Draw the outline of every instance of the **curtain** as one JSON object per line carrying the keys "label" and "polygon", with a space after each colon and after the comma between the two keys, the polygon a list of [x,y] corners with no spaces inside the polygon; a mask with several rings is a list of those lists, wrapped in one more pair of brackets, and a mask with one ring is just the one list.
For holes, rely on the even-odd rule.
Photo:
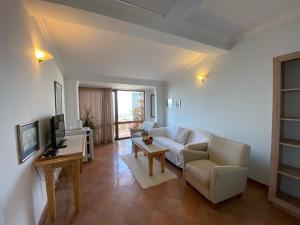
{"label": "curtain", "polygon": [[79,98],[80,114],[80,118],[83,122],[85,119],[87,110],[89,110],[93,121],[95,126],[94,135],[94,144],[102,144],[111,143],[113,140],[113,130],[114,126],[113,117],[113,108],[112,89],[108,88],[79,88]]}

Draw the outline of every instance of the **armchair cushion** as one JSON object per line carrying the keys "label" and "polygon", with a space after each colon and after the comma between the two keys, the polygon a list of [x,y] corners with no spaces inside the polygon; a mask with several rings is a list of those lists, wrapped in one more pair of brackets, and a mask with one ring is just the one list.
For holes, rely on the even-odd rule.
{"label": "armchair cushion", "polygon": [[188,162],[185,166],[185,170],[194,177],[198,179],[205,187],[209,187],[210,182],[211,178],[211,169],[216,166],[218,166],[219,165],[211,161],[204,159],[202,160],[197,160]]}

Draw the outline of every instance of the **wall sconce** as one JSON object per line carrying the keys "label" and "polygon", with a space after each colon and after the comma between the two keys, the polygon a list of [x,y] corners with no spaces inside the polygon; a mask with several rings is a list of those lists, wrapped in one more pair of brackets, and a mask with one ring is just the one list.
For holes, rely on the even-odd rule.
{"label": "wall sconce", "polygon": [[206,71],[201,71],[196,74],[196,78],[202,82],[205,82],[208,75],[208,72]]}
{"label": "wall sconce", "polygon": [[201,81],[202,82],[204,82],[206,79],[206,77],[202,76],[197,76],[197,79]]}
{"label": "wall sconce", "polygon": [[50,53],[46,51],[39,49],[35,49],[35,55],[36,59],[40,62],[43,62],[49,60],[53,58],[53,55]]}

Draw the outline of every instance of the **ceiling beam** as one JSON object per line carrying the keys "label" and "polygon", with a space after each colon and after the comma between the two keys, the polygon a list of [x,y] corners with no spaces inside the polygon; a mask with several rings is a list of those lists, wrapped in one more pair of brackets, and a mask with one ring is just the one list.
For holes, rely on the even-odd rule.
{"label": "ceiling beam", "polygon": [[229,50],[230,38],[221,34],[217,34],[204,28],[192,26],[184,22],[171,23],[163,18],[156,17],[142,13],[137,9],[121,4],[116,1],[106,1],[99,7],[99,3],[77,0],[53,0],[49,1],[31,0],[25,0],[29,13],[33,16],[39,16],[47,19],[58,20],[101,29],[147,40],[191,50],[213,55],[223,53]]}
{"label": "ceiling beam", "polygon": [[178,0],[170,9],[166,15],[165,14],[165,19],[171,21],[180,21],[184,19],[192,13],[198,7],[202,0]]}

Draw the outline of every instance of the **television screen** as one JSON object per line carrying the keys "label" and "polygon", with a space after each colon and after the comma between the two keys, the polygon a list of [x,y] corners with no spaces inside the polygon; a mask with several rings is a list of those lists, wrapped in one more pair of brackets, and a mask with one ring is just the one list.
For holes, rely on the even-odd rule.
{"label": "television screen", "polygon": [[58,114],[60,115],[53,116],[51,119],[51,142],[52,148],[57,148],[62,145],[64,140],[65,134],[65,127],[64,118],[64,114]]}

